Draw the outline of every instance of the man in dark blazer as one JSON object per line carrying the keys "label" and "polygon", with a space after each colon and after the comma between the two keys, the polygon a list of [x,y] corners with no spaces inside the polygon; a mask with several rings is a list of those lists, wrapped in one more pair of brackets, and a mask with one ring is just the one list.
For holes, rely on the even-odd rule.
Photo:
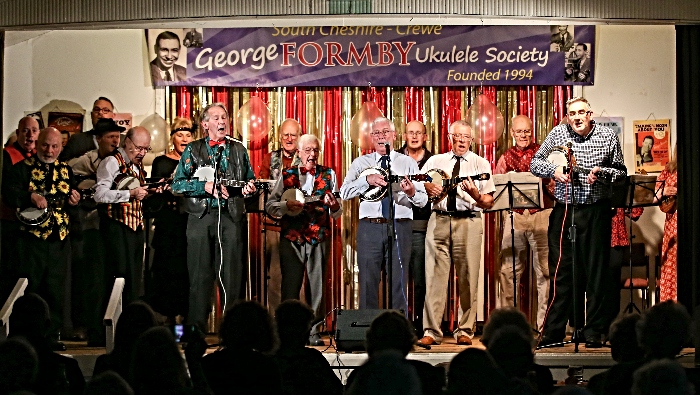
{"label": "man in dark blazer", "polygon": [[181,47],[179,36],[172,32],[168,31],[164,31],[158,35],[155,42],[154,49],[156,56],[150,63],[151,76],[153,82],[177,82],[186,80],[186,68],[182,66],[175,64],[179,58]]}
{"label": "man in dark blazer", "polygon": [[111,100],[105,97],[99,97],[94,103],[90,114],[93,127],[90,131],[74,134],[69,140],[60,155],[60,160],[65,161],[75,158],[78,158],[89,151],[99,148],[95,137],[94,128],[99,119],[106,118],[112,119],[114,116],[114,106]]}

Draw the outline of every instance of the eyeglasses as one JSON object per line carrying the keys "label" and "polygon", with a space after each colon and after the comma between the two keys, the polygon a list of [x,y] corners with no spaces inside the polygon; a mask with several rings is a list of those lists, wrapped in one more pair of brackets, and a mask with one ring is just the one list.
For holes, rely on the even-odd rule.
{"label": "eyeglasses", "polygon": [[406,135],[414,137],[417,137],[425,134],[424,132],[420,131],[410,131],[406,132]]}
{"label": "eyeglasses", "polygon": [[525,130],[514,130],[512,131],[514,135],[524,135],[528,136],[532,134],[532,131],[527,129],[523,129]]}
{"label": "eyeglasses", "polygon": [[286,133],[281,136],[283,139],[287,139],[296,138],[297,136],[297,134],[295,133]]}
{"label": "eyeglasses", "polygon": [[146,153],[152,151],[152,149],[149,145],[149,147],[143,147],[135,145],[133,141],[129,137],[129,139],[134,147],[134,150],[137,151]]}
{"label": "eyeglasses", "polygon": [[93,114],[94,113],[97,113],[108,114],[113,112],[113,110],[108,108],[102,108],[96,107],[92,109]]}
{"label": "eyeglasses", "polygon": [[320,150],[319,148],[306,148],[302,150],[307,154],[309,154],[313,152],[317,154],[321,151]]}
{"label": "eyeglasses", "polygon": [[458,140],[463,141],[461,140],[468,141],[472,140],[472,137],[468,135],[456,134],[451,134],[451,135],[454,140]]}
{"label": "eyeglasses", "polygon": [[392,132],[390,129],[385,129],[380,131],[378,130],[371,132],[371,135],[374,137],[386,136],[388,134]]}
{"label": "eyeglasses", "polygon": [[585,114],[593,113],[589,110],[582,109],[578,111],[569,111],[567,115],[569,116],[567,117],[573,117],[577,115],[582,116],[587,115]]}

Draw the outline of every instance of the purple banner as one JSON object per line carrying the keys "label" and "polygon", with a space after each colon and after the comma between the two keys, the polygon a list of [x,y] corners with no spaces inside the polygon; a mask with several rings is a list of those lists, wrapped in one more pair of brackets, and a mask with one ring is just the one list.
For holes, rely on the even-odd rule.
{"label": "purple banner", "polygon": [[454,26],[423,25],[419,26],[345,26],[146,30],[150,50],[149,65],[154,85],[217,86],[245,87],[308,86],[452,86],[479,85],[593,85],[595,29],[592,25],[528,26]]}

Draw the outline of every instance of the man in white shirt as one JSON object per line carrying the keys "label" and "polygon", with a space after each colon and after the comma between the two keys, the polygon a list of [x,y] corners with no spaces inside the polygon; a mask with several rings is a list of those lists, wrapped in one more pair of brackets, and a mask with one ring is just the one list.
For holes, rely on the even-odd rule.
{"label": "man in white shirt", "polygon": [[[427,197],[423,183],[411,181],[406,176],[399,181],[400,188],[391,194],[387,193],[384,199],[377,201],[361,201],[359,211],[359,221],[356,244],[359,270],[360,302],[360,309],[376,309],[380,307],[378,292],[382,267],[388,267],[385,262],[388,255],[388,247],[392,249],[392,282],[391,286],[392,303],[391,308],[407,312],[406,287],[411,250],[413,207],[423,207],[427,202]],[[391,120],[380,116],[372,122],[371,137],[376,152],[358,157],[351,164],[340,191],[342,200],[348,200],[363,194],[373,187],[383,187],[388,184],[381,174],[360,175],[363,171],[371,167],[391,168],[391,174],[404,176],[418,173],[418,166],[413,159],[390,149],[396,138],[395,126]],[[395,217],[394,230],[396,240],[391,247],[388,244],[388,228],[390,224],[389,206],[393,200]],[[385,144],[389,145],[388,153]]]}
{"label": "man in white shirt", "polygon": [[[481,210],[493,207],[495,186],[492,180],[474,181],[468,177],[449,190],[443,199],[432,204],[433,212],[429,218],[426,242],[426,297],[423,317],[424,337],[418,342],[425,345],[438,344],[442,341],[441,323],[446,303],[450,267],[454,262],[456,275],[459,281],[459,290],[460,314],[458,328],[453,332],[458,345],[471,345],[476,323],[476,307],[479,272],[481,267],[482,231]],[[485,173],[491,174],[491,167],[488,161],[470,151],[470,145],[473,139],[471,126],[465,120],[459,120],[450,125],[448,137],[452,146],[452,151],[442,154],[432,156],[423,167],[423,172],[438,168],[446,172],[449,177],[457,177],[474,176]],[[449,187],[426,182],[425,187],[430,198],[440,196]]]}

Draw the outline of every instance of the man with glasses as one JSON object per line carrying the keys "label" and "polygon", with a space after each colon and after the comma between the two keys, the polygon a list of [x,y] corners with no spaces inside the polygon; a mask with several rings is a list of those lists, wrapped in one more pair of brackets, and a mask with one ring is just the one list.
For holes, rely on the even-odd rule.
{"label": "man with glasses", "polygon": [[[282,175],[275,186],[266,205],[266,210],[275,217],[281,217],[281,238],[279,244],[279,254],[284,258],[281,262],[282,284],[282,301],[290,299],[298,299],[305,273],[307,274],[311,292],[311,307],[314,311],[317,319],[325,317],[325,301],[323,289],[326,277],[326,264],[329,245],[330,225],[330,217],[339,218],[342,213],[342,205],[332,194],[338,191],[336,173],[332,169],[318,164],[319,150],[319,140],[313,135],[307,134],[300,137],[298,142],[300,165],[283,169]],[[288,189],[301,189],[305,196],[318,198],[317,200],[306,203],[294,200],[281,201],[282,194]],[[309,343],[314,346],[323,346],[324,343],[319,334],[319,324],[311,328]]]}
{"label": "man with glasses", "polygon": [[[412,238],[412,245],[410,263],[409,265],[413,279],[413,316],[411,317],[416,333],[422,333],[422,321],[426,287],[425,278],[425,241],[428,221],[431,213],[430,204],[423,207],[413,207]],[[425,163],[432,155],[431,151],[427,149],[425,144],[427,139],[425,125],[419,121],[415,120],[410,122],[406,126],[405,139],[405,144],[398,152],[411,157],[417,162],[419,168],[422,168]]]}
{"label": "man with glasses", "polygon": [[[110,156],[101,161],[97,169],[94,199],[98,204],[100,222],[99,227],[103,237],[104,246],[111,247],[105,257],[106,270],[109,278],[125,277],[125,285],[123,299],[125,305],[138,299],[141,294],[144,246],[142,200],[150,193],[146,186],[141,186],[128,190],[117,190],[116,183],[123,177],[134,177],[143,185],[146,177],[142,162],[144,157],[150,150],[150,133],[141,126],[129,129],[121,146]],[[162,187],[155,191],[160,192]]]}
{"label": "man with glasses", "polygon": [[114,106],[110,99],[103,97],[99,97],[94,103],[90,113],[93,129],[86,132],[74,134],[69,140],[61,153],[60,159],[64,161],[79,157],[91,150],[98,148],[98,145],[95,136],[94,128],[99,119],[107,118],[112,119],[114,116]]}
{"label": "man with glasses", "polygon": [[[515,250],[515,271],[516,283],[520,285],[520,280],[525,269],[528,265],[529,257],[527,251],[528,245],[533,253],[533,267],[535,274],[538,298],[537,313],[537,329],[542,330],[549,292],[549,284],[548,251],[547,237],[549,217],[552,209],[514,209],[513,216],[514,240],[511,234],[511,223],[509,218],[505,218],[503,229],[503,238],[501,246],[502,264],[500,272],[501,302],[503,306],[514,306],[513,281],[513,246]],[[504,174],[510,172],[529,172],[531,160],[541,146],[532,140],[532,121],[526,115],[517,115],[512,120],[510,133],[515,145],[503,153],[498,162],[494,174]],[[550,180],[546,180],[544,184],[548,185]]]}
{"label": "man with glasses", "polygon": [[[531,173],[542,178],[552,178],[556,181],[555,192],[556,203],[550,216],[548,236],[549,248],[549,272],[553,276],[550,285],[550,307],[540,345],[554,344],[563,341],[567,322],[575,310],[576,314],[574,323],[581,327],[584,322],[583,300],[586,300],[584,335],[586,348],[597,348],[602,346],[602,340],[614,315],[609,311],[620,306],[612,306],[613,292],[619,292],[616,280],[612,278],[609,268],[611,229],[610,182],[626,177],[626,170],[619,141],[616,134],[612,129],[598,125],[591,118],[592,112],[588,101],[580,96],[567,101],[568,123],[556,126],[548,135],[531,161]],[[555,147],[566,147],[568,143],[579,168],[577,172],[565,171],[564,167],[549,163],[547,158]],[[571,241],[568,236],[572,221],[572,209],[576,210],[573,222],[576,227],[576,251],[572,251]],[[572,267],[575,254],[576,274]],[[576,281],[577,294],[572,293]]]}
{"label": "man with glasses", "polygon": [[[379,294],[379,286],[382,268],[387,268],[388,248],[392,248],[392,276],[393,284],[389,284],[392,300],[391,308],[407,313],[406,287],[408,276],[408,266],[411,255],[411,242],[413,207],[424,207],[427,202],[427,196],[422,182],[415,182],[403,177],[393,193],[387,192],[385,197],[379,201],[361,201],[359,208],[359,221],[356,240],[360,290],[359,297],[360,309],[380,309]],[[406,176],[418,173],[418,166],[414,160],[391,149],[396,137],[395,127],[392,121],[381,116],[371,123],[371,136],[375,152],[355,158],[347,173],[340,191],[342,200],[347,200],[357,197],[366,192],[372,187],[385,187],[388,183],[381,174],[360,175],[365,170],[372,167],[388,168],[390,163],[392,175]],[[390,247],[387,236],[390,222],[390,205],[394,202],[394,226],[395,242]],[[385,144],[389,145],[388,152]]]}
{"label": "man with glasses", "polygon": [[[419,341],[423,345],[440,344],[443,334],[441,328],[443,314],[445,309],[450,268],[454,264],[459,284],[459,299],[461,315],[458,320],[458,327],[453,334],[458,345],[471,345],[476,325],[476,309],[479,272],[481,267],[482,229],[481,210],[493,207],[495,187],[493,180],[475,181],[468,177],[492,172],[488,161],[469,150],[473,139],[471,125],[462,119],[450,124],[448,137],[453,149],[449,152],[432,156],[422,168],[423,172],[433,169],[441,169],[450,177],[467,177],[457,185],[450,189],[446,197],[433,203],[427,230],[425,259],[426,265],[426,296],[423,321],[424,335]],[[430,197],[440,196],[446,186],[425,182],[425,188]]]}
{"label": "man with glasses", "polygon": [[[247,235],[247,222],[244,199],[257,191],[252,181],[254,176],[247,150],[243,144],[229,137],[230,123],[228,111],[223,103],[212,103],[202,110],[201,126],[206,133],[204,138],[191,142],[183,152],[176,170],[172,187],[173,193],[184,194],[183,207],[189,215],[187,226],[187,261],[190,283],[190,300],[187,320],[205,329],[216,277],[222,286],[222,303],[225,308],[243,297],[245,287]],[[214,180],[203,180],[194,175],[199,168],[215,166],[223,179],[247,182],[243,187],[226,187],[215,184]]]}

